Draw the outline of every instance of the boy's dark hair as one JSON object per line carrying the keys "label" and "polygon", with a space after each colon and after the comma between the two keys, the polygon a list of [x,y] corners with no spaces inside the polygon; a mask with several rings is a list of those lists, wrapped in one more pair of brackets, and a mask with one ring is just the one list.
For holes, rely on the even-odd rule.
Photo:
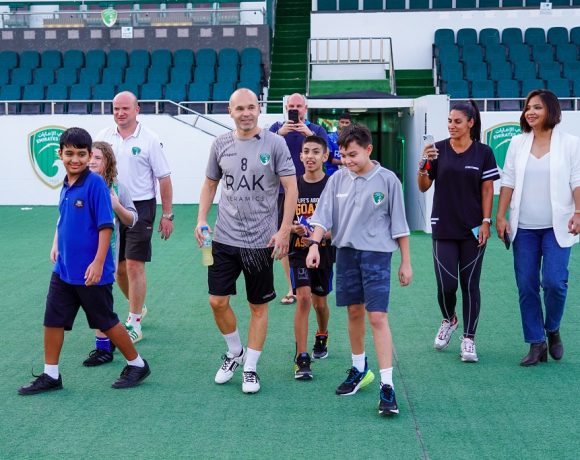
{"label": "boy's dark hair", "polygon": [[91,153],[92,143],[92,139],[89,133],[85,130],[81,128],[75,127],[71,127],[63,132],[60,137],[60,148],[62,151],[65,146],[72,147],[79,149],[86,149]]}
{"label": "boy's dark hair", "polygon": [[479,108],[474,100],[470,99],[471,100],[460,102],[453,104],[450,111],[454,110],[462,112],[467,118],[469,122],[469,120],[473,119],[474,123],[470,130],[470,136],[473,141],[481,141],[481,120]]}
{"label": "boy's dark hair", "polygon": [[338,145],[343,148],[347,148],[350,143],[355,142],[360,146],[364,148],[368,147],[368,145],[372,144],[372,136],[368,128],[361,124],[355,123],[345,127],[341,132],[338,139]]}
{"label": "boy's dark hair", "polygon": [[351,114],[348,112],[344,112],[339,116],[339,120],[341,120],[346,119],[351,120]]}
{"label": "boy's dark hair", "polygon": [[520,119],[520,126],[522,131],[526,133],[530,132],[531,128],[525,118],[526,109],[532,97],[538,96],[542,101],[546,108],[547,115],[544,124],[543,129],[553,129],[561,120],[561,108],[557,96],[551,91],[544,89],[538,89],[530,92],[527,96],[525,101]]}
{"label": "boy's dark hair", "polygon": [[321,137],[316,135],[311,135],[313,136],[307,136],[304,140],[302,145],[309,142],[311,143],[315,143],[319,145],[323,148],[323,153],[327,151],[328,147],[327,143],[324,138]]}

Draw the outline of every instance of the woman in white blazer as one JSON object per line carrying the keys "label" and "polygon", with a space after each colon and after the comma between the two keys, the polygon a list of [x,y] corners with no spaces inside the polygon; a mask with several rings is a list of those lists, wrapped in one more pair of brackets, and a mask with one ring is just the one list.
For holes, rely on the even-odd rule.
{"label": "woman in white blazer", "polygon": [[[557,97],[548,90],[534,90],[527,96],[520,120],[522,134],[512,137],[504,166],[496,222],[497,235],[503,240],[505,231],[513,243],[514,265],[525,342],[530,344],[529,353],[519,362],[524,367],[547,361],[548,350],[554,360],[562,359],[564,350],[559,331],[565,305],[568,283],[568,264],[572,245],[579,242],[580,224],[580,139],[560,131],[561,110]],[[540,286],[543,290],[545,316],[542,309]],[[505,217],[509,205],[509,223]]]}

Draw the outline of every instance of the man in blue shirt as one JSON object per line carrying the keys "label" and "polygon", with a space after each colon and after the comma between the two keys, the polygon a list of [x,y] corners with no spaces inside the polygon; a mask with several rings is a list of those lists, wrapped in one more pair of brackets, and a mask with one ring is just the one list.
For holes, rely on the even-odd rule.
{"label": "man in blue shirt", "polygon": [[344,112],[340,115],[338,124],[337,131],[330,132],[328,135],[328,140],[329,154],[328,159],[325,164],[326,170],[326,174],[330,176],[337,171],[342,162],[339,150],[338,142],[338,138],[343,128],[351,124],[351,116],[349,112]]}

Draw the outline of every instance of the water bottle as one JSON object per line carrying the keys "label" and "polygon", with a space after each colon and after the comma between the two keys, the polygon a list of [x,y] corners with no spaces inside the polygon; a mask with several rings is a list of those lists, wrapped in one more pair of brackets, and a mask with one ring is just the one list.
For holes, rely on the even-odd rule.
{"label": "water bottle", "polygon": [[203,241],[201,249],[202,253],[202,264],[205,266],[209,266],[213,265],[212,244],[212,236],[209,230],[208,226],[202,226],[201,230],[203,237]]}

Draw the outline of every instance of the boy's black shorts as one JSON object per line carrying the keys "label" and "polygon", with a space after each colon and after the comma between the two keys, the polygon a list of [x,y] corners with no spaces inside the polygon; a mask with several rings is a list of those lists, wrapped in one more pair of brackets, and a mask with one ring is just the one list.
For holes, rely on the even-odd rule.
{"label": "boy's black shorts", "polygon": [[290,273],[294,295],[297,288],[307,286],[311,288],[312,294],[322,297],[327,296],[332,290],[333,271],[332,268],[320,269],[311,269],[304,267],[290,266]]}
{"label": "boy's black shorts", "polygon": [[247,298],[248,302],[258,305],[270,302],[276,297],[273,274],[273,260],[271,256],[273,248],[258,248],[254,249],[234,247],[214,241],[212,245],[212,251],[214,264],[208,267],[208,277],[209,295],[228,296],[236,294],[236,282],[241,272],[243,272],[245,281]]}
{"label": "boy's black shorts", "polygon": [[156,212],[156,198],[150,200],[138,201],[134,202],[138,215],[138,220],[135,225],[131,228],[121,224],[119,251],[119,262],[128,259],[146,262],[151,261],[152,250],[151,249],[151,242]]}
{"label": "boy's black shorts", "polygon": [[80,285],[73,285],[62,281],[58,274],[53,271],[47,297],[44,323],[45,327],[64,327],[65,331],[71,330],[79,308],[82,307],[85,312],[90,328],[106,331],[120,322],[113,308],[112,284],[88,286]]}

